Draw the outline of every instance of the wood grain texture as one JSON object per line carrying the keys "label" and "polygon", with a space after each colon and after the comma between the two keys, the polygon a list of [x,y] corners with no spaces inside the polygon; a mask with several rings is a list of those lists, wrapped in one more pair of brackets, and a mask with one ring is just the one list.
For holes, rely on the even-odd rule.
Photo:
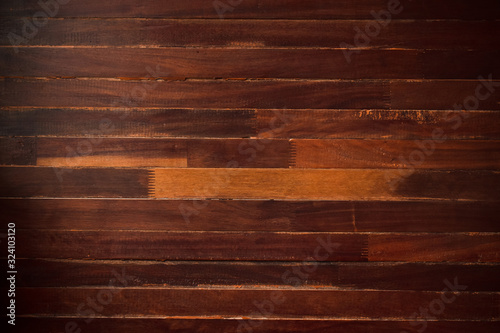
{"label": "wood grain texture", "polygon": [[[272,80],[232,81],[218,80],[160,81],[130,81],[62,79],[56,80],[44,79],[34,80],[0,79],[0,89],[2,98],[0,106],[86,107],[112,107],[123,106],[124,100],[132,107],[187,108],[342,108],[350,109],[375,108],[390,108],[390,97],[389,84],[385,82],[353,81],[302,81],[290,80],[276,81]],[[29,94],[23,93],[29,90]]]}
{"label": "wood grain texture", "polygon": [[0,221],[0,244],[16,224],[16,332],[240,332],[372,332],[427,333],[498,332],[500,327],[500,88],[500,8],[498,0],[264,0],[111,0],[107,1],[29,0],[0,2]]}
{"label": "wood grain texture", "polygon": [[467,286],[467,292],[500,292],[500,277],[498,265],[490,264],[419,263],[337,262],[283,262],[279,263],[267,262],[184,262],[126,261],[104,260],[93,261],[87,260],[23,259],[19,261],[26,273],[17,281],[19,287],[107,287],[113,271],[136,277],[128,281],[129,287],[161,287],[170,286],[203,287],[214,286],[281,287],[300,286],[304,288],[334,288],[346,290],[361,290],[368,289],[393,290],[443,291],[443,281],[447,279],[451,282],[457,276],[459,284]]}
{"label": "wood grain texture", "polygon": [[[345,19],[350,18],[373,19],[372,10],[388,10],[388,0],[359,0],[355,2],[347,0],[328,0],[317,3],[311,3],[298,0],[267,1],[263,2],[255,0],[237,1],[219,4],[222,16],[218,15],[214,3],[201,0],[192,0],[188,2],[180,0],[170,1],[167,6],[162,0],[150,0],[147,5],[139,5],[133,0],[111,0],[104,4],[97,0],[90,0],[83,3],[71,1],[60,6],[57,11],[57,17],[158,17],[181,18],[262,18],[275,19],[284,18]],[[466,0],[414,0],[412,1],[401,1],[401,5],[396,7],[399,13],[395,14],[395,18],[400,19],[496,19],[500,18],[500,11],[495,0],[482,0],[472,3]],[[5,0],[0,7],[0,16],[30,16],[41,8],[35,0],[26,0],[21,3],[13,0]]]}
{"label": "wood grain texture", "polygon": [[0,167],[0,181],[2,185],[0,192],[0,197],[99,197],[148,197],[149,171],[142,169],[113,169],[109,168],[95,169],[82,169],[39,167]]}
{"label": "wood grain texture", "polygon": [[444,136],[436,136],[436,140],[318,140],[292,140],[291,144],[295,153],[292,163],[292,167],[303,168],[404,168],[462,170],[467,169],[490,169],[495,170],[500,168],[500,141],[480,140],[444,140]]}
{"label": "wood grain texture", "polygon": [[[369,48],[430,50],[500,50],[500,38],[497,33],[500,26],[499,21],[444,21],[440,20],[420,21],[393,21],[385,26],[375,24],[381,30],[376,34],[369,32],[374,37],[357,37],[357,30],[362,31],[369,21],[363,20],[247,20],[227,19],[223,20],[129,19],[68,19],[51,20],[31,38],[24,40],[20,46],[136,46],[159,47],[204,47],[213,46],[242,48],[263,47],[316,47],[352,49]],[[21,33],[24,21],[13,18],[0,21],[0,45],[7,46],[12,44],[8,37],[10,32]],[[353,52],[349,57],[354,58],[358,52]],[[126,37],[116,39],[117,35]]]}
{"label": "wood grain texture", "polygon": [[18,236],[19,243],[27,244],[17,252],[18,257],[23,258],[97,259],[176,260],[250,260],[273,261],[291,261],[308,260],[315,255],[329,261],[366,261],[368,235],[362,234],[334,234],[330,235],[257,232],[249,233],[187,232],[129,231],[39,231],[27,230]]}
{"label": "wood grain texture", "polygon": [[465,120],[463,112],[448,110],[439,111],[429,110],[400,110],[396,111],[386,110],[310,110],[281,110],[278,118],[286,123],[277,130],[271,130],[270,125],[277,116],[275,110],[257,110],[257,131],[259,137],[295,138],[366,139],[432,139],[440,128],[448,139],[500,139],[500,130],[496,125],[500,120],[500,113],[493,111],[467,111],[467,116]]}
{"label": "wood grain texture", "polygon": [[465,262],[500,262],[500,241],[496,234],[434,234],[430,233],[404,234],[333,233],[329,234],[313,233],[280,233],[258,232],[236,233],[202,232],[115,231],[41,231],[25,230],[17,239],[26,246],[16,252],[20,258],[96,259],[177,260],[229,260],[292,261],[315,261],[314,257],[329,261],[380,261]]}
{"label": "wood grain texture", "polygon": [[375,139],[432,139],[433,133],[440,128],[444,131],[443,135],[450,139],[500,139],[500,130],[496,125],[500,120],[500,113],[493,111],[467,111],[468,119],[463,119],[463,113],[455,111],[439,111],[417,110],[400,111],[380,110],[299,110],[266,110],[158,109],[131,108],[123,104],[123,108],[0,108],[0,135],[8,136],[91,137],[183,137],[241,138],[254,136],[261,138],[298,138]]}
{"label": "wood grain texture", "polygon": [[460,51],[428,50],[424,51],[402,50],[364,50],[349,58],[350,62],[346,61],[345,50],[327,49],[273,49],[269,48],[239,49],[213,48],[123,48],[63,47],[59,48],[43,47],[22,48],[15,54],[9,47],[0,47],[0,57],[6,63],[0,72],[0,76],[49,77],[103,77],[146,78],[150,76],[148,69],[162,68],[161,76],[165,78],[272,78],[361,79],[475,79],[479,76],[491,73],[495,77],[500,76],[500,66],[497,61],[500,54],[498,51]]}
{"label": "wood grain texture", "polygon": [[[425,326],[428,333],[467,333],[475,330],[479,330],[484,333],[496,333],[500,325],[498,321],[470,321],[466,320],[454,321],[439,321],[413,320],[409,321],[401,320],[285,320],[265,319],[265,320],[253,320],[248,324],[252,332],[269,333],[280,331],[300,333],[305,332],[319,333],[327,331],[341,331],[347,333],[351,333],[375,331],[402,331],[416,333]],[[68,322],[74,323],[75,327],[88,328],[104,332],[121,332],[125,330],[131,333],[142,333],[146,328],[150,333],[175,332],[221,332],[228,333],[235,332],[242,322],[237,319],[143,319],[107,318],[95,318],[88,324],[81,318],[76,315],[63,318],[23,318],[19,325],[20,330],[31,331],[43,327],[50,331],[62,330]],[[246,327],[242,325],[242,333]]]}
{"label": "wood grain texture", "polygon": [[39,138],[35,140],[31,138],[25,138],[14,140],[0,138],[0,143],[4,157],[0,164],[5,165],[31,165],[61,167],[170,167],[223,168],[229,165],[240,167],[284,168],[404,168],[461,170],[466,169],[498,169],[500,165],[500,141],[472,140],[444,140],[442,135],[433,140],[300,140],[214,139],[210,140],[182,139],[114,139]]}
{"label": "wood grain texture", "polygon": [[[234,168],[223,169],[155,169],[152,196],[156,198],[203,198],[246,199],[344,200],[391,200],[429,198],[483,200],[499,200],[500,174],[496,171],[415,171],[411,169],[389,170],[345,169],[241,169]],[[424,188],[421,184],[428,184]]]}
{"label": "wood grain texture", "polygon": [[125,99],[119,99],[117,105],[113,108],[77,108],[71,107],[63,109],[53,108],[2,108],[0,112],[0,135],[7,136],[13,136],[90,137],[215,137],[221,138],[230,137],[249,137],[255,134],[255,110],[240,110],[176,109],[168,109],[164,108],[150,109],[138,108],[132,104],[135,102]]}
{"label": "wood grain texture", "polygon": [[500,226],[497,222],[500,211],[500,205],[496,202],[418,201],[372,201],[368,202],[322,201],[224,200],[199,201],[194,200],[81,199],[0,199],[0,204],[5,220],[15,222],[20,229],[41,230],[45,229],[69,230],[77,228],[81,230],[150,230],[173,231],[242,231],[307,232],[500,232]]}
{"label": "wood grain texture", "polygon": [[[133,316],[158,316],[166,312],[173,316],[212,316],[217,318],[239,316],[258,318],[262,316],[253,302],[279,300],[273,311],[267,318],[292,318],[299,316],[330,319],[337,318],[353,319],[360,318],[396,318],[409,319],[412,314],[417,311],[419,306],[426,306],[435,299],[440,299],[443,293],[439,292],[391,291],[344,291],[322,290],[284,290],[280,292],[269,290],[235,289],[217,289],[159,288],[135,289],[118,289],[112,297],[113,301],[105,307],[100,306],[100,315],[108,316],[117,313]],[[40,315],[77,315],[77,307],[88,297],[94,297],[103,289],[93,288],[20,288],[18,297],[21,301],[26,300],[21,313],[30,313]],[[466,320],[490,320],[499,318],[498,301],[500,297],[499,293],[473,293],[463,292],[456,296],[454,302],[446,305],[446,310],[439,316],[443,320],[459,319]],[[470,312],[471,304],[474,304],[474,312]],[[145,309],[144,303],[152,304]],[[397,304],[396,310],[390,304]],[[371,305],[375,303],[380,305],[376,307]],[[383,298],[387,302],[379,302]],[[27,302],[29,296],[32,301]],[[451,297],[448,292],[445,296]]]}

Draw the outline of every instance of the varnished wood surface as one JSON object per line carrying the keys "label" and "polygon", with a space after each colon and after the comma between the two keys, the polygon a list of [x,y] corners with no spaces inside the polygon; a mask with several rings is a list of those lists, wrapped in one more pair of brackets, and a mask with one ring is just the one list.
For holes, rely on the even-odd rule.
{"label": "varnished wood surface", "polygon": [[[500,66],[500,6],[496,0],[400,0],[340,0],[312,1],[290,0],[197,0],[21,1],[7,0],[0,2],[0,173],[1,245],[9,223],[15,223],[17,248],[16,323],[8,332],[251,332],[486,332],[497,332],[500,327],[500,223]],[[47,22],[32,17],[50,11]]]}

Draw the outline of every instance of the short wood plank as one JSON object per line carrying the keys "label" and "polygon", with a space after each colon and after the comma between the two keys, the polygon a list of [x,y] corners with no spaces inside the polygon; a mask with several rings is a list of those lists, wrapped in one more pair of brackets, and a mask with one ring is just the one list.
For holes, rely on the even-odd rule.
{"label": "short wood plank", "polygon": [[268,262],[180,262],[63,260],[44,259],[20,259],[19,264],[23,269],[23,275],[19,275],[16,282],[18,287],[71,287],[108,286],[110,278],[116,273],[134,276],[128,283],[128,287],[181,286],[191,287],[222,286],[298,286],[314,288],[365,289],[430,291],[443,291],[445,280],[454,282],[455,277],[460,285],[467,285],[467,291],[500,291],[500,266],[492,264],[416,263],[366,263],[354,262],[350,263],[328,262],[305,263],[289,262],[276,263]]}
{"label": "short wood plank", "polygon": [[67,136],[84,137],[216,137],[222,138],[229,137],[249,137],[255,135],[255,110],[168,109],[164,108],[151,109],[137,108],[134,101],[124,98],[113,108],[79,108],[69,107],[64,109],[52,108],[0,108],[0,135],[7,136],[52,136],[63,137]]}
{"label": "short wood plank", "polygon": [[[485,73],[480,80],[468,81],[434,81],[412,82],[394,81],[390,83],[391,87],[391,107],[394,109],[403,109],[418,110],[427,109],[450,110],[500,110],[500,82],[494,79],[491,74]],[[453,127],[458,127],[461,125],[456,121]],[[465,118],[462,122],[468,121]]]}
{"label": "short wood plank", "polygon": [[302,168],[402,168],[462,170],[467,169],[475,170],[482,169],[500,169],[500,141],[478,140],[445,140],[445,133],[439,136],[436,135],[435,140],[362,140],[292,140],[291,144],[294,150],[293,167]]}
{"label": "short wood plank", "polygon": [[154,169],[155,179],[151,197],[160,198],[194,198],[253,199],[330,200],[393,200],[427,198],[486,200],[500,200],[500,173],[495,171],[414,171],[410,169],[388,170],[346,169],[219,169]]}
{"label": "short wood plank", "polygon": [[147,169],[114,169],[110,168],[92,169],[81,169],[38,167],[0,167],[0,178],[2,185],[0,192],[1,197],[114,197],[148,197],[148,184],[150,175]]}
{"label": "short wood plank", "polygon": [[[257,132],[260,137],[296,138],[367,139],[431,139],[440,133],[450,139],[500,139],[500,129],[496,124],[500,122],[500,113],[495,111],[467,111],[465,116],[463,112],[446,110],[438,111],[422,110],[314,110],[282,110],[278,113],[274,110],[257,110]],[[270,125],[274,123],[277,129],[273,129]]]}
{"label": "short wood plank", "polygon": [[4,138],[0,137],[0,165],[36,165],[36,154],[37,148],[36,143],[36,139],[32,138]]}

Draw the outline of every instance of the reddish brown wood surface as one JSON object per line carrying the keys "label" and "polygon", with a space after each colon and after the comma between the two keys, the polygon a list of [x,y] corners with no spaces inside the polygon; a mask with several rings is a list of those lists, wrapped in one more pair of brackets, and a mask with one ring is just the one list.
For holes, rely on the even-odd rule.
{"label": "reddish brown wood surface", "polygon": [[336,0],[314,1],[290,0],[150,0],[69,1],[65,0],[5,0],[0,3],[0,242],[4,250],[10,222],[16,225],[16,294],[16,325],[9,325],[9,332],[238,332],[371,332],[428,333],[497,332],[500,327],[500,170],[500,48],[500,7],[497,0]]}

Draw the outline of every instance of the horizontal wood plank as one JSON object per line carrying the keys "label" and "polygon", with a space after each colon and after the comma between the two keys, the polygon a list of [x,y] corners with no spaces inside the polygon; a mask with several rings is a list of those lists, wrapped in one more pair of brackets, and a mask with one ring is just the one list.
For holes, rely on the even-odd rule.
{"label": "horizontal wood plank", "polygon": [[[243,316],[257,319],[263,316],[254,303],[270,303],[274,311],[268,311],[268,318],[295,318],[299,316],[309,318],[341,319],[372,318],[390,318],[410,319],[413,313],[417,313],[417,318],[423,319],[423,315],[418,313],[419,307],[428,307],[431,301],[445,297],[449,302],[445,306],[446,310],[440,314],[440,320],[490,320],[499,318],[498,302],[500,298],[499,293],[473,293],[463,292],[456,294],[437,292],[387,291],[277,290],[228,289],[191,289],[148,288],[144,289],[119,289],[113,294],[109,290],[112,300],[107,306],[98,306],[100,316],[108,316],[119,313],[125,316],[205,316],[226,317]],[[103,288],[20,288],[17,298],[24,305],[20,310],[20,314],[48,315],[55,316],[67,315],[76,316],[79,303],[90,312],[85,302],[88,297],[94,300]]]}
{"label": "horizontal wood plank", "polygon": [[116,231],[47,231],[25,230],[17,236],[17,241],[24,246],[16,251],[19,258],[98,259],[213,260],[312,261],[316,257],[326,261],[373,261],[472,262],[500,262],[500,238],[495,234],[434,234],[430,233],[404,234],[335,233],[331,234],[309,233],[272,233],[266,232],[238,233],[203,232]]}
{"label": "horizontal wood plank", "polygon": [[49,108],[30,108],[12,109],[4,108],[0,109],[0,135],[7,136],[51,136],[64,137],[68,136],[83,137],[216,137],[222,138],[229,137],[249,137],[255,135],[255,121],[256,115],[254,110],[227,110],[167,109],[163,108],[155,109],[142,109],[133,106],[133,101],[121,100],[115,108],[78,108],[70,107],[65,109]]}
{"label": "horizontal wood plank", "polygon": [[346,61],[345,50],[272,49],[178,48],[102,48],[84,47],[80,48],[64,47],[55,48],[47,47],[38,47],[22,48],[15,54],[9,47],[0,47],[0,58],[4,60],[4,65],[0,70],[0,76],[33,77],[72,77],[149,78],[151,70],[158,67],[163,70],[157,74],[164,78],[280,78],[330,79],[476,79],[480,75],[491,74],[495,77],[500,76],[500,66],[497,61],[500,53],[496,51],[453,51],[433,50],[421,51],[399,50],[365,50],[351,57],[351,62]]}
{"label": "horizontal wood plank", "polygon": [[183,260],[282,260],[286,261],[295,260],[306,260],[316,254],[331,261],[366,261],[368,236],[363,234],[336,234],[332,235],[312,234],[287,234],[262,232],[256,233],[178,232],[135,231],[43,231],[27,230],[17,236],[18,243],[24,244],[22,248],[18,248],[17,255],[21,258],[99,259],[128,259]]}
{"label": "horizontal wood plank", "polygon": [[[466,320],[454,321],[428,321],[424,319],[407,321],[381,320],[290,320],[275,320],[266,318],[265,320],[253,320],[247,324],[252,333],[268,333],[275,332],[280,330],[293,333],[335,331],[341,331],[347,333],[353,333],[373,331],[402,331],[416,333],[424,327],[428,333],[467,333],[477,330],[483,333],[497,333],[500,326],[500,321],[470,321]],[[22,331],[33,331],[43,327],[50,331],[57,331],[63,329],[68,324],[81,329],[86,328],[113,333],[126,331],[130,333],[142,333],[146,329],[151,333],[178,332],[206,333],[235,332],[241,323],[241,331],[245,332],[245,325],[238,319],[151,319],[99,318],[95,318],[89,323],[76,315],[63,318],[24,317],[16,325]]]}
{"label": "horizontal wood plank", "polygon": [[97,139],[57,138],[25,138],[14,139],[8,138],[0,138],[0,146],[3,156],[0,165],[31,165],[61,167],[186,167],[203,168],[248,167],[273,168],[404,168],[461,170],[466,169],[500,169],[500,141],[472,140],[444,140],[444,135],[432,140],[303,140],[211,139],[165,139],[101,138]]}
{"label": "horizontal wood plank", "polygon": [[19,275],[16,283],[18,287],[71,287],[108,286],[110,277],[114,276],[114,272],[134,276],[128,283],[130,287],[176,286],[199,287],[214,285],[219,286],[297,286],[314,288],[365,289],[396,290],[442,291],[444,280],[453,281],[456,276],[459,284],[467,286],[467,291],[500,291],[500,269],[498,265],[484,264],[422,263],[346,263],[324,262],[310,263],[284,262],[280,263],[266,262],[161,262],[133,261],[45,260],[20,259],[19,264],[23,269],[23,275]]}
{"label": "horizontal wood plank", "polygon": [[[496,111],[467,111],[465,117],[463,112],[455,111],[411,110],[312,110],[282,110],[278,113],[274,110],[257,110],[257,132],[259,137],[293,138],[307,138],[354,139],[358,138],[367,139],[431,139],[437,135],[441,129],[446,137],[450,139],[500,139],[500,129],[496,124],[500,122],[500,113]],[[285,123],[276,129],[270,127],[276,119]]]}
{"label": "horizontal wood plank", "polygon": [[432,198],[482,200],[500,200],[500,173],[495,171],[417,171],[410,169],[389,170],[345,169],[240,169],[235,168],[225,169],[213,169],[155,169],[154,173],[155,181],[152,196],[158,198],[192,198],[257,199],[334,200],[391,200]]}
{"label": "horizontal wood plank", "polygon": [[[188,2],[181,0],[172,0],[166,5],[162,0],[150,0],[147,5],[138,5],[137,0],[110,0],[104,5],[99,0],[89,0],[84,3],[69,1],[56,8],[49,6],[49,10],[55,11],[55,16],[60,17],[157,17],[180,18],[259,18],[276,19],[283,18],[346,19],[350,18],[373,19],[372,11],[386,11],[391,8],[387,0],[363,0],[354,2],[347,0],[328,0],[317,3],[311,3],[298,0],[289,0],[260,2],[256,0],[225,2],[220,4],[199,0],[192,0]],[[466,0],[418,0],[408,1],[402,0],[393,11],[393,19],[499,19],[500,11],[495,0],[481,0],[474,4]],[[26,0],[21,3],[14,0],[5,0],[0,7],[0,16],[31,16],[42,8],[36,0]]]}
{"label": "horizontal wood plank", "polygon": [[343,201],[215,200],[208,201],[188,200],[79,199],[0,199],[0,207],[6,220],[14,222],[19,229],[96,230],[141,230],[176,231],[248,231],[303,232],[500,232],[500,226],[497,218],[500,214],[500,205],[496,202],[418,201],[375,201],[371,202]]}
{"label": "horizontal wood plank", "polygon": [[[214,46],[243,48],[262,47],[317,47],[349,49],[358,49],[347,54],[346,58],[354,58],[362,48],[407,49],[425,50],[429,49],[448,50],[500,50],[500,36],[496,33],[500,26],[500,21],[444,21],[440,20],[420,21],[392,21],[384,26],[375,21],[355,20],[195,20],[157,19],[68,19],[49,20],[47,24],[26,38],[21,37],[25,21],[13,18],[0,21],[0,45],[13,46],[12,53],[20,46],[140,46],[163,47],[201,47]],[[374,34],[370,25],[374,25],[378,33]],[[368,36],[363,31],[367,29],[370,31]],[[17,34],[18,38],[13,37],[11,33]]]}
{"label": "horizontal wood plank", "polygon": [[149,188],[150,172],[144,169],[113,169],[109,168],[93,169],[78,169],[43,167],[0,167],[0,181],[2,185],[0,192],[1,197],[96,197],[148,197]]}
{"label": "horizontal wood plank", "polygon": [[310,140],[292,140],[291,144],[294,152],[293,160],[290,166],[300,168],[406,168],[429,169],[446,169],[450,170],[457,169],[500,169],[500,141],[474,140],[444,140],[444,134],[433,140]]}
{"label": "horizontal wood plank", "polygon": [[246,81],[205,80],[175,81],[123,81],[64,79],[49,80],[45,79],[32,80],[0,79],[1,106],[84,107],[120,107],[199,108],[323,108],[350,109],[375,108],[390,109],[390,99],[389,82],[353,81],[307,81],[285,80],[281,81],[268,80]]}
{"label": "horizontal wood plank", "polygon": [[448,139],[500,139],[500,129],[496,124],[500,122],[500,113],[495,111],[468,111],[466,120],[463,113],[452,111],[407,110],[403,111],[377,110],[288,110],[263,110],[161,109],[145,109],[123,105],[123,108],[0,108],[0,136],[33,136],[94,138],[99,137],[184,137],[240,138],[247,137],[272,138],[286,138],[375,139],[432,139],[435,131],[441,128]]}

